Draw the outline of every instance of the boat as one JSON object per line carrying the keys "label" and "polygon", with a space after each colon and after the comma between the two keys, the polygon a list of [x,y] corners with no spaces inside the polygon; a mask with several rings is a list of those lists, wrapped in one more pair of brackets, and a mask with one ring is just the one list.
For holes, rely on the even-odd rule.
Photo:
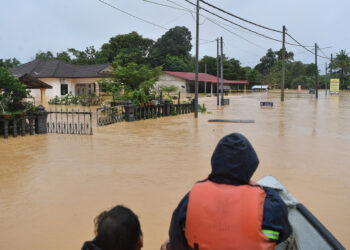
{"label": "boat", "polygon": [[281,243],[276,246],[276,250],[310,250],[314,249],[321,250],[346,249],[317,218],[301,203],[289,193],[287,189],[273,176],[265,176],[257,182],[260,186],[271,188],[276,190],[288,208],[289,213],[288,217],[293,229],[293,233],[286,241]]}

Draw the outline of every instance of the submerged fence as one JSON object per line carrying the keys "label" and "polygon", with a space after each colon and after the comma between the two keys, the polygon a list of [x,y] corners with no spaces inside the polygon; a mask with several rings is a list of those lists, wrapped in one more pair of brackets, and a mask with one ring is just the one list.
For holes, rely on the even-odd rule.
{"label": "submerged fence", "polygon": [[96,116],[97,124],[98,126],[102,126],[119,122],[123,121],[125,118],[125,110],[124,105],[119,105],[111,107],[105,106],[96,110]]}
{"label": "submerged fence", "polygon": [[186,114],[194,112],[194,102],[189,103],[185,104],[173,104],[168,101],[166,101],[163,103],[155,105],[137,106],[130,103],[117,105],[113,107],[105,107],[97,109],[96,118],[97,116],[97,125],[102,126],[119,122],[124,121],[124,120],[129,122],[134,121],[163,117],[168,116]]}
{"label": "submerged fence", "polygon": [[83,110],[76,109],[78,110],[71,109],[61,110],[54,109],[56,110],[48,110],[47,127],[47,132],[49,133],[68,134],[93,135],[92,120],[92,114],[91,110],[87,111]]}
{"label": "submerged fence", "polygon": [[27,134],[34,135],[36,129],[35,125],[35,121],[36,117],[34,116],[28,116],[24,115],[19,117],[17,116],[10,117],[6,118],[1,118],[0,116],[0,133],[6,140],[11,134],[13,137],[17,137],[19,135],[24,136]]}

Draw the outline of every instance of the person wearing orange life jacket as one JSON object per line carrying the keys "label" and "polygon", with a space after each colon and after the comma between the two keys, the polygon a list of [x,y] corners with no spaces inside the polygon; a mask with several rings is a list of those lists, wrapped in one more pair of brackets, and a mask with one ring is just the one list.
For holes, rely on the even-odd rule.
{"label": "person wearing orange life jacket", "polygon": [[173,213],[169,233],[169,241],[163,244],[161,248],[170,250],[195,249],[223,250],[236,249],[274,249],[277,244],[287,239],[292,231],[288,218],[288,212],[286,206],[274,189],[260,187],[250,180],[259,163],[256,153],[249,141],[242,134],[234,133],[221,138],[212,156],[212,172],[207,179],[196,183],[192,189],[182,200]]}

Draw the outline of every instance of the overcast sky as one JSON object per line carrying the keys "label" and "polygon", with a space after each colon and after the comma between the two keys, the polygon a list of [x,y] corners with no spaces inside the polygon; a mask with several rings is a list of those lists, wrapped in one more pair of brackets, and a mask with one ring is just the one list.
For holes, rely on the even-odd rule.
{"label": "overcast sky", "polygon": [[[50,50],[56,53],[70,48],[74,48],[82,50],[86,47],[92,45],[99,49],[103,43],[108,42],[110,37],[135,31],[144,36],[156,40],[167,30],[143,22],[118,11],[96,0],[13,0],[2,2],[0,20],[0,58],[9,58],[16,57],[23,63],[32,60],[37,52]],[[350,20],[349,14],[350,6],[350,0],[292,0],[206,0],[209,2],[228,11],[251,21],[279,30],[285,25],[292,36],[305,45],[313,45],[316,41],[321,48],[331,46],[332,48],[323,50],[329,57],[331,53],[336,54],[341,49],[345,49],[350,52],[349,46],[350,36],[349,28]],[[200,45],[200,57],[205,55],[216,56],[216,42],[207,43],[203,40],[215,40],[218,36],[223,36],[225,45],[224,52],[227,56],[240,60],[243,66],[255,66],[270,47],[275,50],[281,49],[281,43],[258,37],[238,28],[223,26],[252,43],[246,41],[201,17],[200,24]],[[188,12],[157,5],[141,0],[104,0],[125,11],[159,25],[168,28],[176,26],[186,26],[191,30],[193,39],[191,44],[195,45],[195,18]],[[296,54],[295,59],[306,63],[314,62],[314,56],[301,48],[287,46],[287,50],[291,50]],[[281,34],[267,31],[222,14],[229,19],[259,32],[281,40]],[[194,7],[182,0],[170,0],[193,11]],[[223,23],[225,22],[201,10],[201,14]],[[167,0],[151,0],[166,5],[175,5]],[[326,60],[320,59],[319,63],[323,69]],[[201,4],[205,9],[210,7]]]}

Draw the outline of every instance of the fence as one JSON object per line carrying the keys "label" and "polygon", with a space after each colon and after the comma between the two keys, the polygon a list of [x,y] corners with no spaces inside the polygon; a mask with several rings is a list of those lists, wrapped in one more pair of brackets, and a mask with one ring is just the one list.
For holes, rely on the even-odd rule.
{"label": "fence", "polygon": [[167,116],[175,115],[186,114],[194,112],[194,102],[186,104],[171,104],[170,102],[166,101],[164,103],[156,105],[144,106],[127,105],[125,108],[126,112],[125,113],[126,121],[134,121],[148,119],[153,118],[157,118]]}
{"label": "fence", "polygon": [[115,105],[117,106],[109,107],[105,106],[102,108],[98,108],[96,111],[96,116],[97,124],[98,126],[102,126],[119,122],[123,121],[125,118],[125,112],[124,105]]}
{"label": "fence", "polygon": [[92,121],[92,114],[91,110],[87,111],[83,110],[83,111],[71,109],[72,110],[66,109],[64,112],[61,108],[60,110],[55,109],[54,111],[48,111],[47,126],[47,133],[70,134],[89,135],[93,135]]}
{"label": "fence", "polygon": [[34,116],[23,116],[19,117],[15,116],[14,117],[6,118],[0,118],[0,134],[6,139],[8,138],[11,133],[13,137],[17,137],[20,133],[21,136],[25,136],[28,132],[30,135],[34,135],[36,129],[35,125],[35,121],[36,117]]}
{"label": "fence", "polygon": [[177,115],[186,114],[194,112],[194,102],[186,104],[171,104],[168,100],[163,103],[155,105],[139,106],[134,105],[130,103],[126,104],[124,103],[111,107],[105,107],[97,109],[96,117],[98,126],[102,126],[123,121],[135,121],[161,117],[173,115]]}

